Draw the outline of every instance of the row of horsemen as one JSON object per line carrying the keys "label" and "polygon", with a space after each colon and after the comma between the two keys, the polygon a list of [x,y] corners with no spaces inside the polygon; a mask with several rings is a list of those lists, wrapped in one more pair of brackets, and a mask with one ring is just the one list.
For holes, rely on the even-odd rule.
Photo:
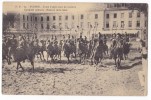
{"label": "row of horsemen", "polygon": [[52,61],[56,61],[54,60],[58,58],[61,60],[61,55],[63,51],[64,56],[67,57],[68,61],[69,64],[70,60],[70,57],[75,57],[76,59],[77,55],[80,59],[80,63],[81,63],[86,59],[90,58],[93,65],[93,63],[98,64],[104,57],[104,56],[109,54],[108,51],[109,50],[110,50],[110,54],[109,56],[115,60],[115,65],[119,57],[120,61],[123,59],[123,55],[125,54],[126,55],[128,54],[130,45],[129,44],[129,39],[127,35],[123,35],[123,37],[120,33],[116,34],[113,34],[111,40],[110,38],[111,44],[110,49],[108,48],[107,41],[108,39],[106,35],[102,35],[101,33],[98,33],[98,37],[93,36],[91,40],[89,41],[88,42],[86,35],[83,39],[82,35],[78,38],[77,39],[69,34],[67,38],[63,35],[63,38],[58,40],[56,35],[55,37],[52,35],[51,39],[44,40],[44,39],[39,40],[37,37],[37,35],[33,35],[33,36],[30,40],[30,37],[21,35],[20,35],[17,39],[15,35],[12,35],[12,38],[4,37],[3,38],[3,59],[7,59],[8,63],[11,63],[10,60],[12,54],[14,59],[17,63],[17,70],[19,65],[22,69],[22,67],[20,62],[26,60],[24,59],[29,59],[33,67],[34,65],[34,61],[35,55],[40,55],[40,57],[41,61],[43,57],[44,61],[45,59],[43,52],[46,51],[47,53],[47,61],[49,57],[50,57]]}

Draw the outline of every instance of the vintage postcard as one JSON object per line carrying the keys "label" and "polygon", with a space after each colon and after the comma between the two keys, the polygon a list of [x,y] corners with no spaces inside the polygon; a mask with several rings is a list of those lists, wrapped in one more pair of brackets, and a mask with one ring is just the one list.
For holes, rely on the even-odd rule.
{"label": "vintage postcard", "polygon": [[148,88],[147,89],[148,53],[148,4],[144,3],[79,3],[75,2],[69,3],[57,2],[59,3],[51,2],[3,2],[3,10],[2,45],[3,43],[2,52],[2,94],[13,95],[71,95],[94,96],[146,96]]}

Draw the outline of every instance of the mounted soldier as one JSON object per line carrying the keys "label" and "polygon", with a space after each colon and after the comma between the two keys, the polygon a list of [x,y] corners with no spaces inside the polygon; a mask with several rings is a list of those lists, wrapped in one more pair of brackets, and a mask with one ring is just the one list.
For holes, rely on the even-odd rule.
{"label": "mounted soldier", "polygon": [[71,39],[70,38],[70,34],[68,34],[67,44],[70,44]]}
{"label": "mounted soldier", "polygon": [[116,37],[114,36],[112,40],[111,51],[111,58],[114,58],[115,64],[116,65],[115,70],[121,67],[120,65],[121,61],[122,59],[123,61],[123,40],[120,33],[118,33]]}
{"label": "mounted soldier", "polygon": [[66,39],[64,34],[63,37],[63,41],[65,44]]}
{"label": "mounted soldier", "polygon": [[105,34],[104,33],[103,39],[103,43],[106,44],[107,42],[107,38]]}
{"label": "mounted soldier", "polygon": [[71,45],[75,45],[75,40],[73,35],[71,39],[70,38],[70,43]]}
{"label": "mounted soldier", "polygon": [[53,41],[52,43],[49,39],[48,41],[47,52],[47,62],[48,60],[49,55],[53,61]]}
{"label": "mounted soldier", "polygon": [[57,36],[55,36],[54,41],[55,43],[57,41],[58,43],[57,38]]}
{"label": "mounted soldier", "polygon": [[53,44],[54,40],[53,34],[50,41],[51,42],[52,42]]}

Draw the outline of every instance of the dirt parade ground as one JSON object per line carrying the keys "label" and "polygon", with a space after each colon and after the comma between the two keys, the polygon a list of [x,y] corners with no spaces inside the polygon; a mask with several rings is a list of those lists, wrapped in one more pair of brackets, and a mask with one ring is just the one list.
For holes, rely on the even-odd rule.
{"label": "dirt parade ground", "polygon": [[66,63],[67,58],[61,58],[66,62],[59,63],[49,63],[45,61],[42,61],[38,58],[36,58],[35,65],[35,71],[36,72],[32,73],[32,68],[29,62],[28,61],[22,62],[22,66],[24,67],[25,71],[23,72],[20,70],[17,74],[16,71],[16,63],[14,62],[10,65],[7,64],[6,61],[3,61],[2,72],[2,93],[5,94],[29,95],[107,95],[105,96],[112,95],[143,95],[144,91],[144,87],[141,86],[139,81],[138,72],[142,69],[140,53],[131,51],[129,55],[129,59],[124,61],[123,59],[122,64],[122,68],[117,71],[115,69],[114,60],[112,59],[103,59],[102,64],[96,65],[92,65],[88,64],[82,65],[83,64],[73,63],[68,64]]}

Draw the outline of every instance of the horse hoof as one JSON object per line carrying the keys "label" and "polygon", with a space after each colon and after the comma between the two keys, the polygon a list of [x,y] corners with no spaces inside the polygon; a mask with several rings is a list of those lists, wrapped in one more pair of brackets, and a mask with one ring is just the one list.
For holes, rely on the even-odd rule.
{"label": "horse hoof", "polygon": [[16,75],[18,72],[19,71],[16,71]]}

